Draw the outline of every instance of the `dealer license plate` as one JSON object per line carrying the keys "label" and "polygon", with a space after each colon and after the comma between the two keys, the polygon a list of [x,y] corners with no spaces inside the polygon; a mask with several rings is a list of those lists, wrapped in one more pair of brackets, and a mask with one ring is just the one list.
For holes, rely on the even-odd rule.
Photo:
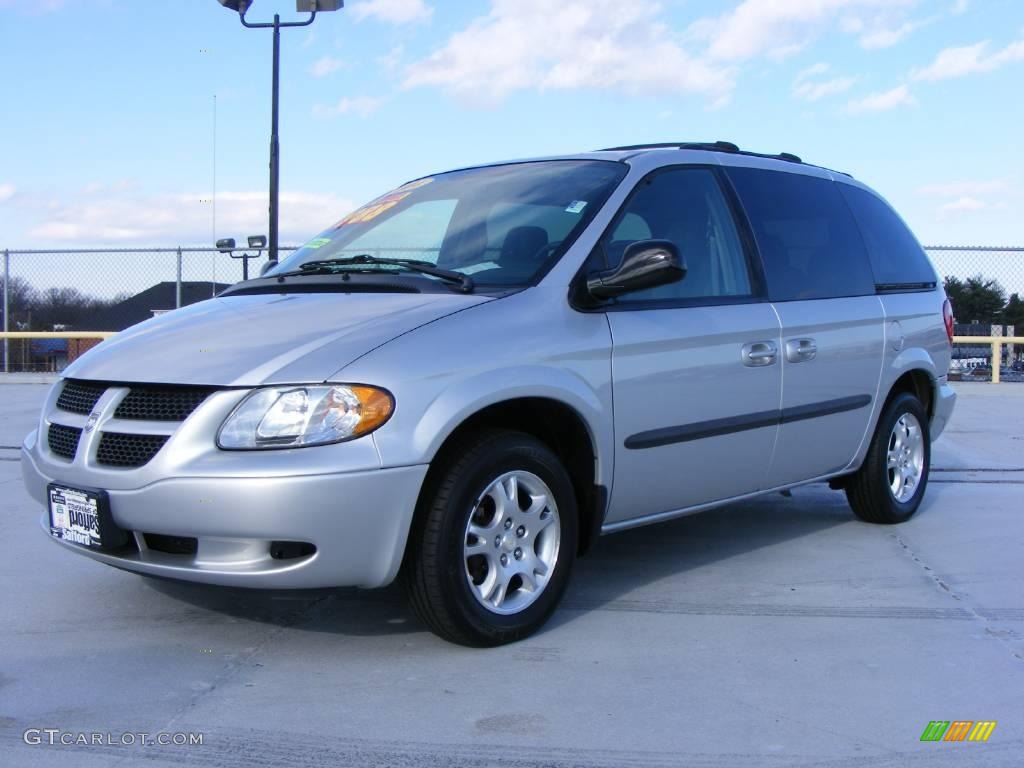
{"label": "dealer license plate", "polygon": [[101,496],[94,492],[50,484],[48,490],[51,535],[59,539],[90,547],[101,548],[100,515]]}

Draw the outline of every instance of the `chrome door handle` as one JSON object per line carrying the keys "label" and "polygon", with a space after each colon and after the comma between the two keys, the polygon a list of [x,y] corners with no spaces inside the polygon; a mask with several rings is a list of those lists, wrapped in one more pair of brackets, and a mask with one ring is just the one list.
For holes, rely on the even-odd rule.
{"label": "chrome door handle", "polygon": [[741,356],[744,365],[750,367],[759,367],[771,365],[775,362],[778,353],[778,349],[775,343],[771,341],[760,341],[747,344],[742,347]]}
{"label": "chrome door handle", "polygon": [[818,350],[814,339],[806,338],[793,339],[786,342],[786,358],[789,362],[798,363],[813,360],[816,356]]}

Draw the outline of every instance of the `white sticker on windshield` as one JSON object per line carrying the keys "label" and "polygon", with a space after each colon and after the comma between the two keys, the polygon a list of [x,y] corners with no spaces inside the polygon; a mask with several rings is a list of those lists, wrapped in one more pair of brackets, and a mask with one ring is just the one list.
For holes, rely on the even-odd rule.
{"label": "white sticker on windshield", "polygon": [[580,213],[584,210],[587,205],[587,201],[581,201],[577,200],[572,202],[565,210],[566,212],[576,214]]}

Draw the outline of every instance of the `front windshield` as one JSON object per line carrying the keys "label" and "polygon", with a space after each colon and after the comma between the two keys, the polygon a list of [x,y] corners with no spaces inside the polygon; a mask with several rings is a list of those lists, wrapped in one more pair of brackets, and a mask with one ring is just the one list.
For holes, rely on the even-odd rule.
{"label": "front windshield", "polygon": [[[534,283],[559,258],[590,221],[625,174],[625,165],[607,161],[539,161],[455,171],[410,182],[358,209],[301,247],[266,276],[297,270],[309,262],[367,256],[384,259],[411,259],[471,276],[476,285],[514,286]],[[380,264],[379,269],[398,269]],[[352,268],[367,269],[365,263]]]}

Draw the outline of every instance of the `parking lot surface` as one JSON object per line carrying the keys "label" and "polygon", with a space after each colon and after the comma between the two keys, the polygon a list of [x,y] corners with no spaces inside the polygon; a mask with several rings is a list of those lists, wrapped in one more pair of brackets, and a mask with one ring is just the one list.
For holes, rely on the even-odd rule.
{"label": "parking lot surface", "polygon": [[[34,424],[47,387],[36,384],[0,385],[0,519],[5,544],[0,569],[0,765],[399,766],[554,768],[574,766],[1020,766],[1024,742],[1024,386],[962,383],[954,422],[934,448],[932,483],[918,516],[900,527],[873,526],[855,521],[842,495],[821,484],[603,538],[579,564],[564,605],[544,630],[529,640],[498,649],[474,650],[449,645],[427,632],[408,611],[398,588],[377,591],[254,592],[154,581],[73,556],[49,542],[37,523],[42,510],[23,491],[16,447]],[[992,720],[998,723],[987,743],[920,742],[931,720]],[[103,745],[25,744],[25,730],[46,728],[104,734]],[[119,744],[124,733],[202,733],[202,746]]]}

